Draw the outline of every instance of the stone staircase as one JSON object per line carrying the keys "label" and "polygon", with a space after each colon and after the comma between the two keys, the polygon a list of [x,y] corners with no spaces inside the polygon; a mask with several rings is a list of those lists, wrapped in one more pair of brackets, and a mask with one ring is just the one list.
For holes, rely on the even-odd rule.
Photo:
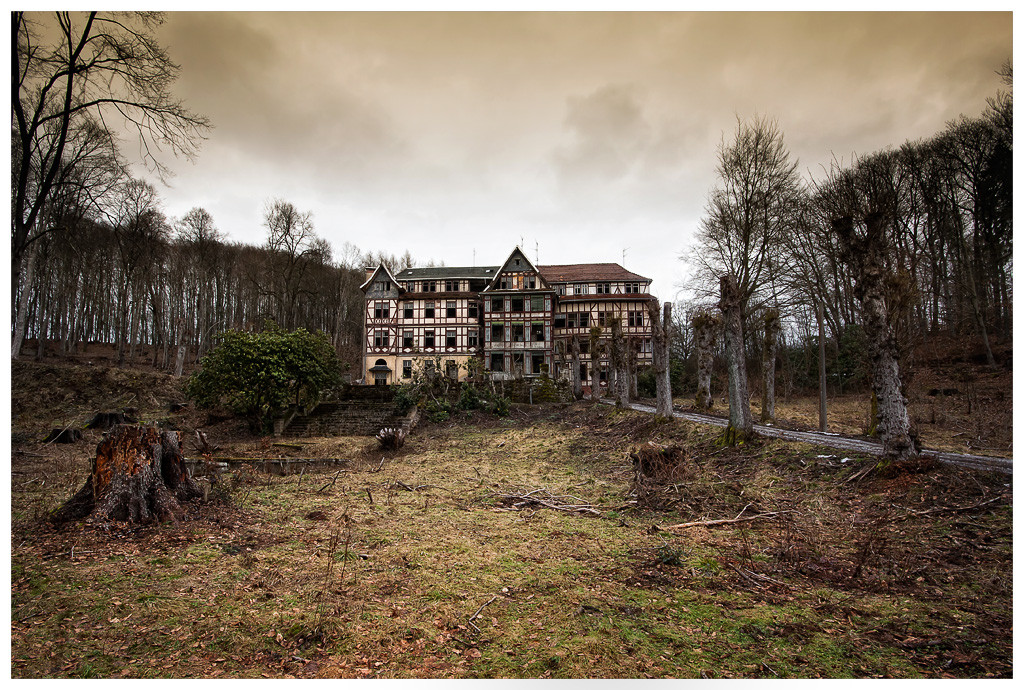
{"label": "stone staircase", "polygon": [[283,436],[374,436],[384,427],[400,427],[408,432],[418,419],[416,407],[407,414],[396,413],[392,391],[384,387],[370,387],[352,386],[342,393],[339,400],[319,404],[310,414],[296,416],[288,423],[283,432]]}

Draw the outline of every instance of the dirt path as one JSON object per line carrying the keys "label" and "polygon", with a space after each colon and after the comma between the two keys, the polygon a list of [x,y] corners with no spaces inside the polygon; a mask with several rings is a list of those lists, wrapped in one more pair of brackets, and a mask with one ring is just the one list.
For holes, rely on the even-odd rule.
{"label": "dirt path", "polygon": [[[826,446],[838,449],[881,456],[882,450],[881,443],[847,437],[832,433],[810,432],[790,430],[755,423],[754,430],[759,435]],[[935,457],[938,461],[963,467],[1012,474],[1012,459],[999,457],[982,456],[952,453],[928,449],[923,449],[922,454],[929,457]],[[673,411],[674,417],[697,423],[725,427],[729,421],[725,418],[686,412]],[[634,410],[651,413],[655,412],[655,407],[631,402],[630,407]]]}

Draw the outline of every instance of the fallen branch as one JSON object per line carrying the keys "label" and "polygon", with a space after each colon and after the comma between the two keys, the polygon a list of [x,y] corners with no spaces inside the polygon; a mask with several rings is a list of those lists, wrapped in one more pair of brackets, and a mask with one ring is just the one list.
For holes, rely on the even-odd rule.
{"label": "fallen branch", "polygon": [[708,520],[688,522],[669,526],[662,528],[666,530],[683,529],[700,526],[705,527],[739,523],[751,521],[759,519],[766,519],[773,518],[783,513],[794,512],[792,511],[777,511],[775,512],[764,513],[746,517],[740,517],[729,519]]}
{"label": "fallen branch", "polygon": [[[528,506],[540,506],[563,512],[579,512],[594,515],[600,517],[602,513],[589,504],[581,503],[579,498],[572,496],[553,496],[546,490],[541,488],[530,491],[524,494],[511,493],[503,494],[492,494],[493,497],[500,499],[500,502],[511,508],[518,510]],[[570,498],[577,503],[569,503]],[[537,494],[544,494],[543,498]]]}
{"label": "fallen branch", "polygon": [[922,511],[916,511],[909,508],[907,514],[892,519],[891,522],[901,521],[915,517],[920,517],[928,515],[946,512],[951,512],[955,513],[971,511],[1000,501],[1004,496],[1001,494],[996,497],[967,506],[944,506]]}
{"label": "fallen branch", "polygon": [[476,619],[485,607],[494,602],[498,597],[498,595],[493,595],[490,600],[480,606],[476,611],[469,619],[470,623],[471,622]]}

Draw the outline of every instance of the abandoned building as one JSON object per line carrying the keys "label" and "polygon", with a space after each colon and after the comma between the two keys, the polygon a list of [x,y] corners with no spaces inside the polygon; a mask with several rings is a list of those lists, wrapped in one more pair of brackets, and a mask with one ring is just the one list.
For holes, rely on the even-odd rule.
{"label": "abandoned building", "polygon": [[483,375],[495,378],[536,377],[546,373],[555,377],[568,376],[572,335],[578,335],[580,345],[580,376],[584,387],[607,384],[608,346],[600,347],[601,355],[594,362],[590,351],[591,327],[599,326],[603,343],[610,337],[612,316],[620,317],[623,335],[634,345],[639,368],[652,364],[651,326],[646,308],[651,281],[612,263],[535,266],[518,246],[501,266],[408,268],[394,275],[383,265],[367,268],[367,280],[360,288],[366,296],[363,381],[368,384],[385,385],[411,381],[415,372],[440,367],[444,375],[461,380],[471,374],[471,362],[478,362]]}

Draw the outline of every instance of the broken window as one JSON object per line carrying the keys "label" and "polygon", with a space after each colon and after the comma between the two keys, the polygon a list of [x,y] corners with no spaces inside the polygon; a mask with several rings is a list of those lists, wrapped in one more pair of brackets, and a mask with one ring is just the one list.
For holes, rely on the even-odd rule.
{"label": "broken window", "polygon": [[445,342],[445,346],[449,348],[453,348],[457,346],[457,338],[456,333],[458,332],[454,329],[447,329],[446,332]]}
{"label": "broken window", "polygon": [[541,353],[533,353],[531,357],[531,373],[536,374],[544,373],[545,359],[544,355]]}
{"label": "broken window", "polygon": [[435,306],[433,301],[425,302],[424,309],[424,314],[425,318],[434,318],[435,312]]}
{"label": "broken window", "polygon": [[492,353],[490,359],[490,367],[491,371],[498,372],[504,372],[504,355],[501,353]]}
{"label": "broken window", "polygon": [[544,299],[542,295],[532,295],[530,299],[530,310],[534,312],[544,311]]}
{"label": "broken window", "polygon": [[524,373],[525,359],[525,353],[512,353],[512,369],[514,374],[521,375]]}
{"label": "broken window", "polygon": [[536,276],[531,276],[526,279],[526,284],[527,289],[536,289]]}
{"label": "broken window", "polygon": [[457,315],[457,301],[447,301],[446,304],[446,318],[455,318]]}
{"label": "broken window", "polygon": [[478,334],[474,331],[468,335],[467,339],[469,348],[476,348],[478,345]]}
{"label": "broken window", "polygon": [[554,326],[557,328],[566,328],[566,315],[562,314],[556,314],[554,317]]}
{"label": "broken window", "polygon": [[587,363],[580,363],[579,368],[579,374],[581,383],[587,381]]}
{"label": "broken window", "polygon": [[633,327],[639,327],[643,326],[643,313],[638,311],[629,311],[627,316],[628,320],[628,326]]}
{"label": "broken window", "polygon": [[414,339],[414,330],[403,330],[403,348],[412,348],[415,346]]}
{"label": "broken window", "polygon": [[435,340],[435,331],[432,329],[424,331],[424,348],[433,348]]}
{"label": "broken window", "polygon": [[467,314],[468,318],[474,319],[478,317],[478,305],[474,302],[469,302],[467,309]]}
{"label": "broken window", "polygon": [[499,323],[497,324],[491,324],[491,342],[498,342],[504,340],[504,325]]}
{"label": "broken window", "polygon": [[577,315],[573,313],[566,314],[566,328],[576,328],[577,321],[576,320]]}
{"label": "broken window", "polygon": [[414,306],[412,302],[405,302],[403,305],[403,317],[407,319],[412,319],[414,316]]}
{"label": "broken window", "polygon": [[503,312],[504,299],[503,297],[493,297],[491,300],[491,312]]}
{"label": "broken window", "polygon": [[524,309],[524,300],[522,296],[516,296],[511,298],[511,312],[522,312]]}
{"label": "broken window", "polygon": [[590,316],[589,312],[579,313],[579,328],[589,328],[589,324]]}
{"label": "broken window", "polygon": [[402,371],[402,378],[407,379],[411,378],[412,374],[412,360],[403,360]]}
{"label": "broken window", "polygon": [[446,373],[447,377],[453,380],[458,380],[458,366],[455,360],[446,360]]}
{"label": "broken window", "polygon": [[533,323],[531,327],[532,338],[531,339],[535,342],[542,342],[545,340],[544,335],[544,323]]}
{"label": "broken window", "polygon": [[520,323],[518,324],[512,324],[511,329],[513,342],[524,342],[524,325]]}

